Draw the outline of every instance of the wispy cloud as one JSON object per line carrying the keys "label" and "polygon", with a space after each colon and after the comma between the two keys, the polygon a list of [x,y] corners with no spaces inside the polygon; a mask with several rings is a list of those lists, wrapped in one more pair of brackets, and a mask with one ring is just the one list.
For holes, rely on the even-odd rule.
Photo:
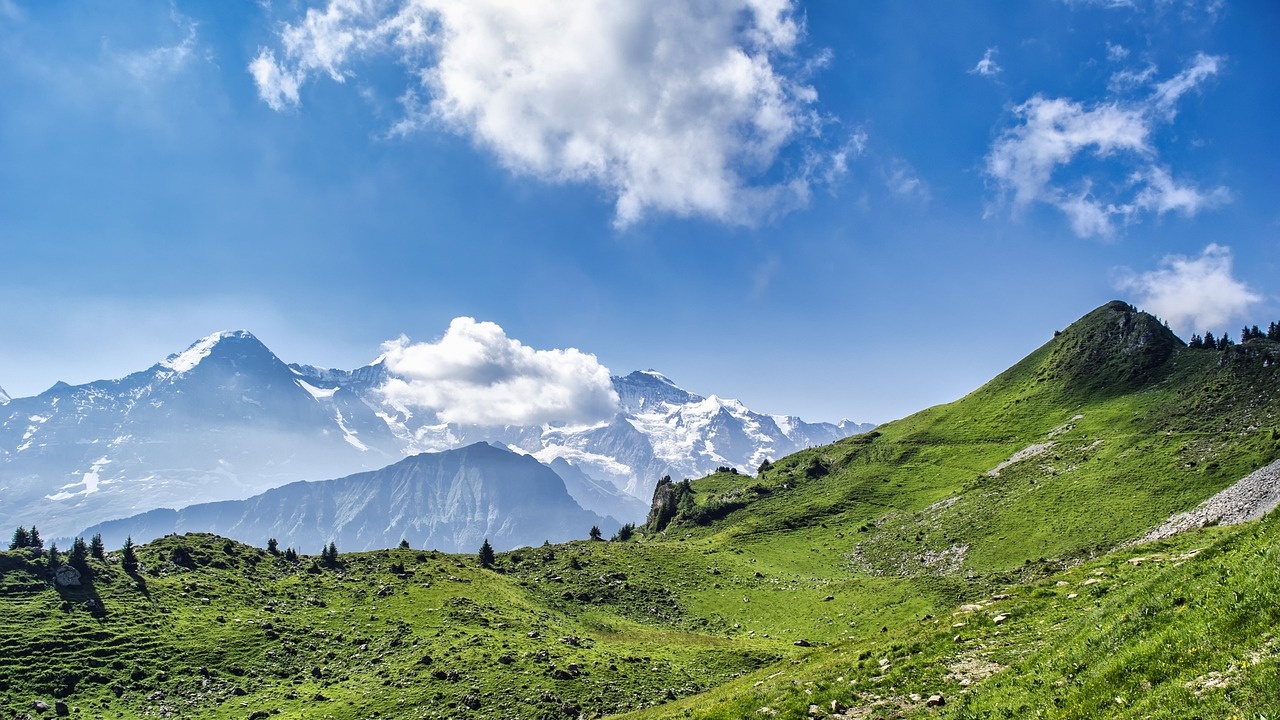
{"label": "wispy cloud", "polygon": [[432,411],[441,422],[485,425],[535,425],[554,422],[593,422],[610,418],[616,410],[618,401],[607,370],[594,356],[575,349],[535,350],[508,336],[498,324],[461,317],[453,320],[444,336],[435,342],[411,343],[403,337],[383,345],[385,366],[396,376],[380,389],[386,399],[409,408]]}
{"label": "wispy cloud", "polygon": [[1127,269],[1121,271],[1117,285],[1120,290],[1138,293],[1138,304],[1166,320],[1174,330],[1185,337],[1194,332],[1225,330],[1228,323],[1243,316],[1249,307],[1261,301],[1262,297],[1233,275],[1231,249],[1225,246],[1210,243],[1197,258],[1170,254],[1161,260],[1157,269],[1139,274]]}
{"label": "wispy cloud", "polygon": [[978,61],[976,65],[968,71],[971,74],[975,74],[988,77],[994,77],[999,74],[1002,70],[1001,66],[995,61],[994,56],[999,50],[995,47],[987,48],[982,58]]}
{"label": "wispy cloud", "polygon": [[[819,137],[826,122],[817,110],[817,93],[804,76],[826,60],[807,62],[797,56],[805,30],[791,0],[725,0],[696,4],[673,0],[626,4],[601,0],[516,3],[487,0],[459,3],[442,0],[331,0],[325,8],[308,10],[302,19],[281,29],[278,48],[263,48],[249,66],[263,101],[276,110],[299,107],[304,84],[318,76],[344,83],[359,60],[391,55],[416,79],[402,94],[403,117],[392,129],[403,134],[440,126],[473,138],[515,173],[558,182],[590,182],[604,187],[615,198],[615,224],[626,227],[653,211],[747,225],[805,202],[811,189],[850,156],[840,142]],[[778,179],[774,166],[783,152],[799,148],[804,157],[820,156],[821,162],[802,162],[791,176]]]}
{"label": "wispy cloud", "polygon": [[[1150,85],[1154,72],[1131,74],[1125,82],[1132,84],[1148,83],[1148,93],[1136,100],[1113,99],[1090,105],[1064,98],[1049,98],[1037,95],[1013,109],[1018,122],[995,141],[986,159],[986,173],[995,183],[1003,200],[1009,202],[1016,212],[1034,203],[1047,203],[1064,212],[1077,236],[1113,236],[1118,220],[1122,225],[1139,221],[1144,214],[1176,211],[1187,217],[1231,199],[1227,188],[1203,190],[1185,182],[1175,182],[1170,170],[1158,162],[1158,152],[1152,141],[1153,130],[1160,122],[1171,122],[1176,116],[1176,102],[1220,71],[1221,58],[1199,54],[1187,69],[1167,80]],[[1082,156],[1089,156],[1110,174],[1119,170],[1124,181],[1104,183],[1091,175],[1078,173],[1072,180],[1064,178]]]}

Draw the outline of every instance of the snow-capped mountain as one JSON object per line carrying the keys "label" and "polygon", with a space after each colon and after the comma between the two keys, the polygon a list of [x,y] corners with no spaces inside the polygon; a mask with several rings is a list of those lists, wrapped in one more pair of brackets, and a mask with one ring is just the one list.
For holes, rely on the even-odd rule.
{"label": "snow-capped mountain", "polygon": [[643,520],[654,486],[662,476],[699,477],[724,464],[751,472],[763,461],[869,429],[872,425],[806,423],[794,417],[757,414],[736,401],[688,393],[657,372],[645,371],[611,379],[619,400],[614,417],[592,425],[484,426],[447,423],[392,402],[380,391],[393,376],[381,360],[351,371],[285,364],[247,331],[212,334],[142,372],[74,387],[61,382],[37,396],[11,399],[0,407],[0,527],[37,524],[47,537],[67,536],[95,523],[159,508],[244,498],[290,482],[334,477],[384,467],[409,455],[453,449],[479,442],[494,442],[554,466],[579,505],[625,522]]}
{"label": "snow-capped mountain", "polygon": [[140,543],[168,534],[192,531],[211,532],[262,547],[273,536],[283,546],[314,553],[332,540],[345,551],[393,547],[403,539],[416,548],[430,548],[453,552],[474,552],[486,538],[498,550],[587,537],[593,524],[609,535],[617,529],[619,523],[579,507],[555,472],[533,459],[481,442],[461,449],[412,456],[382,469],[332,480],[294,482],[247,499],[193,505],[179,510],[161,509],[91,527],[84,534],[101,533],[108,547],[120,546],[128,535]]}
{"label": "snow-capped mountain", "polygon": [[8,403],[11,398],[5,391],[3,387],[0,387],[0,405],[4,405]]}

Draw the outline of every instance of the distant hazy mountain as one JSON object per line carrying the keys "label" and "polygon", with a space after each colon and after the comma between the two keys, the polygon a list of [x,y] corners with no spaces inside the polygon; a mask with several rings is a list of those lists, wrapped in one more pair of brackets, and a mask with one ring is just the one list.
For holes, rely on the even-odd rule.
{"label": "distant hazy mountain", "polygon": [[586,537],[594,524],[607,535],[617,530],[618,522],[581,508],[566,491],[564,482],[555,472],[533,459],[481,442],[460,449],[412,456],[383,469],[332,480],[290,483],[247,499],[192,505],[180,510],[154,510],[129,518],[111,521],[85,529],[85,536],[100,532],[109,548],[121,545],[127,535],[140,543],[171,533],[210,532],[263,547],[272,536],[284,547],[315,554],[332,540],[344,551],[392,547],[406,539],[414,548],[431,548],[454,552],[475,552],[486,538],[499,550]]}
{"label": "distant hazy mountain", "polygon": [[332,477],[384,467],[408,455],[452,449],[478,442],[496,442],[557,467],[578,504],[626,522],[643,520],[654,485],[664,475],[697,478],[724,464],[751,471],[763,461],[869,429],[871,425],[806,423],[794,417],[756,414],[736,401],[693,395],[653,370],[612,378],[620,403],[615,417],[591,426],[487,426],[447,424],[388,402],[380,390],[393,376],[381,361],[351,371],[285,364],[250,333],[239,331],[213,334],[148,369],[122,378],[75,386],[59,383],[37,396],[11,399],[0,405],[0,527],[37,523],[48,537],[67,536],[91,524],[154,509],[244,498],[290,482]]}

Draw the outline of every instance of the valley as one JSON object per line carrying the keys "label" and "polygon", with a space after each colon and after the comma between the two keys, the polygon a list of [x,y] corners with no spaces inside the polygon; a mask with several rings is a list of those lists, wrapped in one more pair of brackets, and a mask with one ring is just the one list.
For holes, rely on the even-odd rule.
{"label": "valley", "polygon": [[1155,318],[1117,301],[1089,313],[1005,372],[960,400],[749,468],[724,468],[701,478],[658,485],[649,517],[631,537],[535,544],[499,553],[488,568],[474,554],[395,548],[341,553],[333,563],[307,553],[295,559],[209,533],[170,535],[138,547],[139,568],[127,572],[118,550],[88,564],[80,586],[56,584],[44,554],[0,552],[0,707],[13,715],[65,712],[86,717],[574,718],[581,717],[1093,718],[1272,717],[1280,694],[1280,549],[1277,513],[1234,525],[1207,515],[1168,537],[1135,545],[1144,535],[1280,458],[1280,343],[1260,338],[1219,350],[1189,349]]}

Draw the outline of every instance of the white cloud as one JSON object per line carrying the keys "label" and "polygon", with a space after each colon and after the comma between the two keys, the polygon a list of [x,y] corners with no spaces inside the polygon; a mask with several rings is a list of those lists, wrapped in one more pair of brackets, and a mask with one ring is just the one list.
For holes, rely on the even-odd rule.
{"label": "white cloud", "polygon": [[[1177,100],[1219,72],[1220,59],[1200,54],[1185,71],[1152,86],[1147,96],[1135,101],[1110,100],[1089,106],[1069,99],[1035,96],[1012,110],[1018,122],[995,141],[986,159],[986,172],[1016,213],[1034,203],[1046,203],[1064,212],[1077,236],[1113,236],[1116,218],[1126,224],[1139,221],[1144,214],[1177,211],[1188,217],[1231,199],[1228,189],[1221,187],[1206,191],[1174,180],[1169,169],[1158,164],[1158,153],[1151,141],[1157,122],[1174,120]],[[1126,182],[1096,183],[1092,175],[1077,172],[1072,180],[1065,179],[1084,156],[1092,156],[1092,166],[1110,174],[1120,170]],[[1113,75],[1112,87],[1149,84],[1156,71],[1152,67],[1144,72]]]}
{"label": "white cloud", "polygon": [[1195,58],[1192,65],[1168,80],[1156,85],[1154,96],[1152,100],[1156,110],[1166,115],[1166,120],[1172,120],[1176,113],[1176,103],[1183,95],[1199,86],[1205,81],[1218,73],[1222,62],[1221,58],[1200,53]]}
{"label": "white cloud", "polygon": [[905,161],[900,159],[894,159],[884,171],[884,178],[886,186],[895,194],[905,197],[913,197],[923,201],[928,201],[931,195],[929,187],[919,176],[913,167]]}
{"label": "white cloud", "polygon": [[607,419],[616,411],[618,399],[611,385],[609,370],[598,362],[595,356],[575,349],[535,350],[507,336],[500,326],[462,316],[453,320],[444,336],[436,342],[411,344],[405,337],[383,344],[385,366],[396,376],[380,390],[388,400],[412,408],[430,410],[443,422],[486,425],[535,425],[553,422],[586,423]]}
{"label": "white cloud", "polygon": [[1172,328],[1184,337],[1194,332],[1210,331],[1215,332],[1225,329],[1228,323],[1244,314],[1249,307],[1261,301],[1262,297],[1233,276],[1230,247],[1210,243],[1197,258],[1171,254],[1160,261],[1158,269],[1140,274],[1125,271],[1117,284],[1120,290],[1138,293],[1140,297],[1138,304],[1169,322]]}
{"label": "white cloud", "polygon": [[623,227],[654,211],[749,224],[773,212],[804,203],[812,184],[831,174],[827,166],[845,161],[840,150],[825,154],[821,168],[805,161],[793,177],[764,180],[784,150],[818,142],[824,121],[815,110],[817,92],[802,80],[809,66],[795,56],[804,31],[790,0],[715,0],[692,4],[679,0],[619,3],[608,0],[563,0],[518,4],[501,0],[331,0],[324,10],[313,9],[280,32],[280,51],[263,47],[249,68],[263,100],[276,110],[300,105],[299,89],[313,76],[326,76],[340,83],[353,74],[356,61],[392,53],[414,79],[400,98],[406,114],[392,129],[404,133],[441,126],[472,138],[514,172],[556,182],[587,182],[601,185],[616,199],[616,223]]}
{"label": "white cloud", "polygon": [[993,77],[999,74],[1002,70],[1001,66],[994,60],[994,55],[999,49],[995,47],[991,47],[986,50],[983,57],[968,73],[989,77]]}
{"label": "white cloud", "polygon": [[1107,40],[1106,47],[1108,59],[1113,62],[1117,62],[1125,59],[1129,56],[1130,52],[1127,48],[1119,44],[1113,44]]}

